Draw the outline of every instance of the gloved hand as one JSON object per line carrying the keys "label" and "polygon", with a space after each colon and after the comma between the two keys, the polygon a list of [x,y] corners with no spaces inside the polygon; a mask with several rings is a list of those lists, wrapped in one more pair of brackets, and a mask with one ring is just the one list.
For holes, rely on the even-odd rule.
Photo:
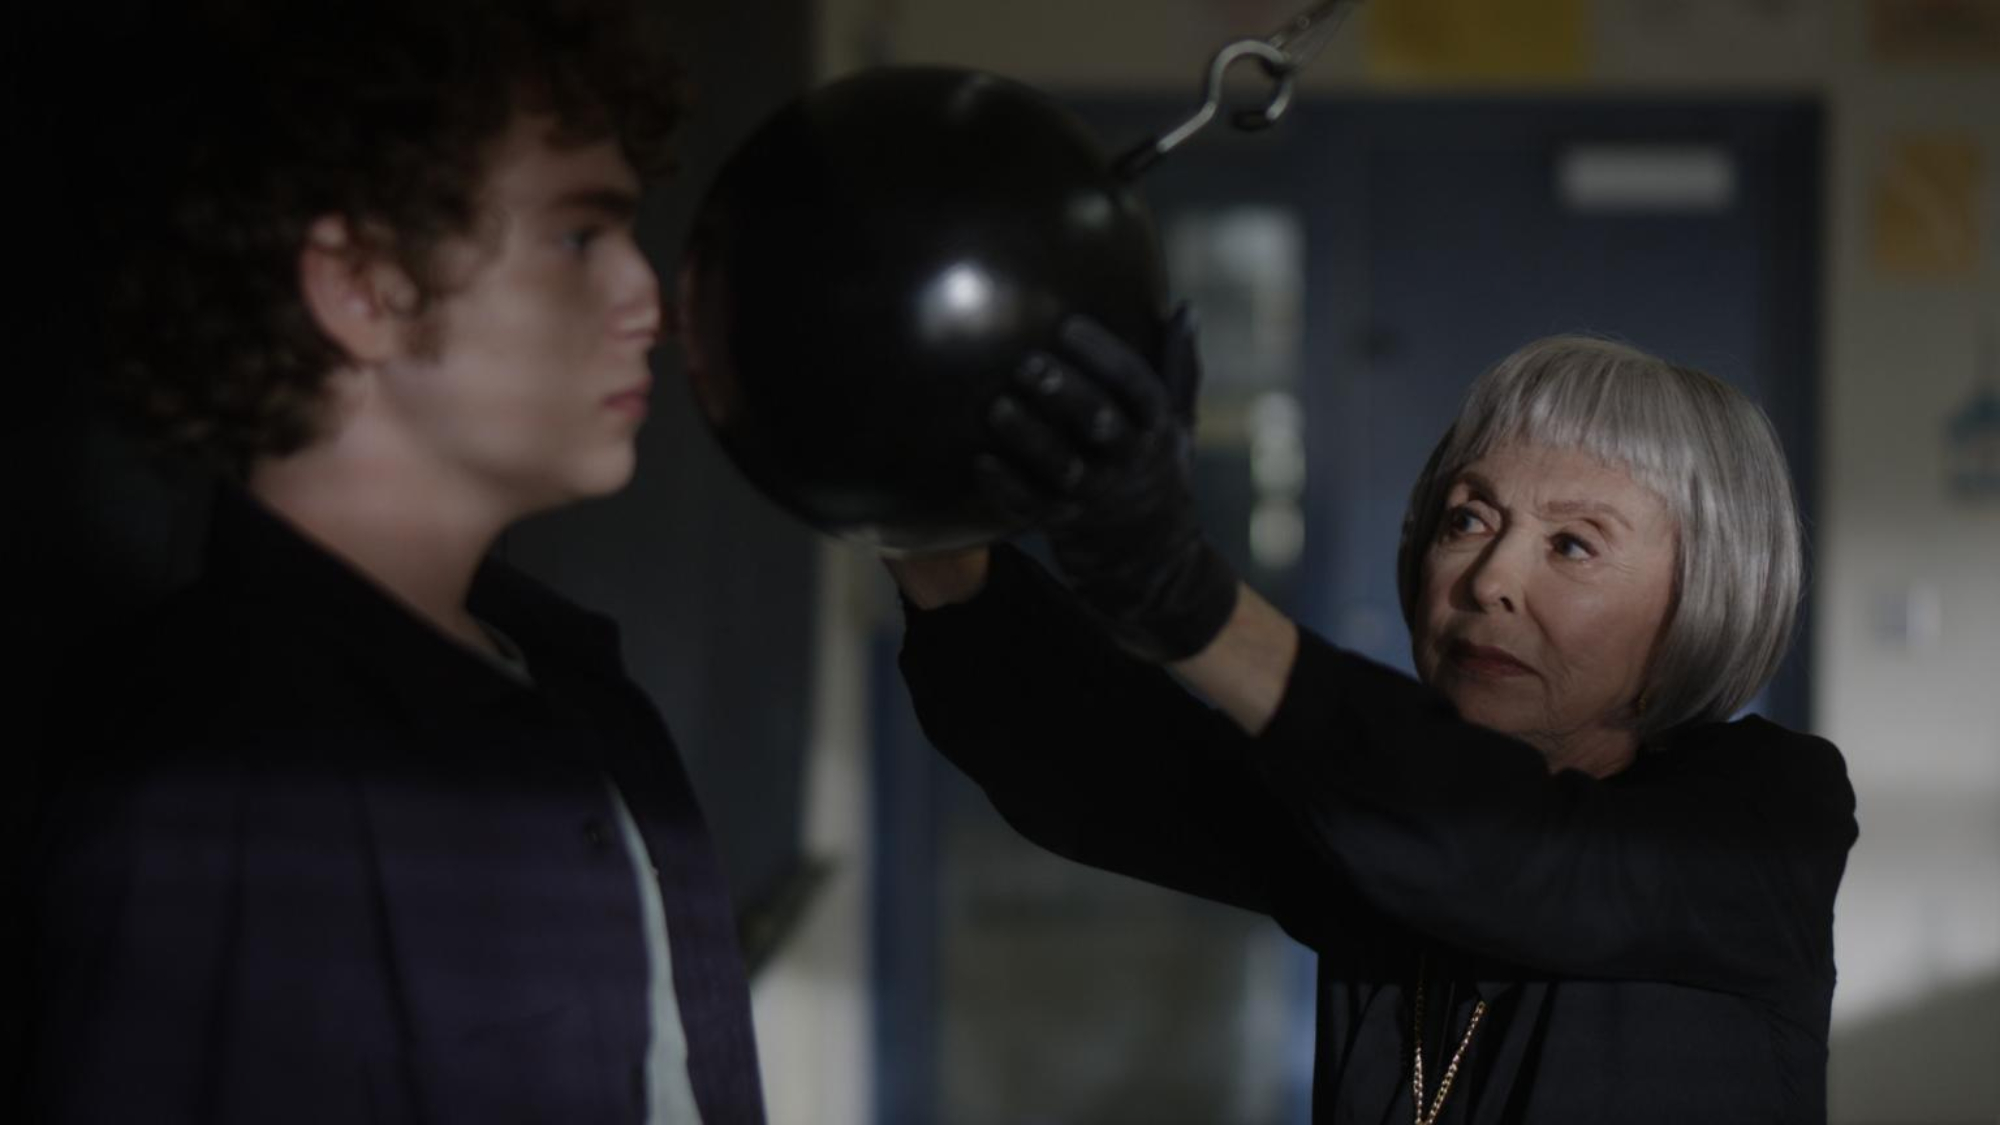
{"label": "gloved hand", "polygon": [[1062,324],[1056,349],[1030,354],[988,410],[992,448],[974,461],[980,483],[990,501],[1046,532],[1056,561],[1080,597],[1103,618],[1123,647],[1149,660],[1168,661],[1193,656],[1219,633],[1236,603],[1237,578],[1196,524],[1189,484],[1193,409],[1200,375],[1192,316],[1184,306],[1165,324],[1164,371],[1156,373],[1142,356],[1094,321],[1074,316]]}

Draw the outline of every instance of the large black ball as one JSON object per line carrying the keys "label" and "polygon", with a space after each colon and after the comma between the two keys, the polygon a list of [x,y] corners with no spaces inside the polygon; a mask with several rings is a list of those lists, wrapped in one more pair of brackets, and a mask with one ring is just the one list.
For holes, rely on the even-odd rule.
{"label": "large black ball", "polygon": [[699,407],[733,461],[764,493],[825,532],[893,549],[928,550],[986,542],[1016,529],[979,499],[969,471],[989,402],[1030,348],[1049,346],[1064,316],[1085,313],[1155,359],[1166,301],[1165,277],[1151,216],[1086,127],[1067,109],[1029,86],[983,73],[937,68],[881,68],[836,81],[801,97],[763,124],[727,161],[699,208],[682,266],[679,294],[690,378]]}

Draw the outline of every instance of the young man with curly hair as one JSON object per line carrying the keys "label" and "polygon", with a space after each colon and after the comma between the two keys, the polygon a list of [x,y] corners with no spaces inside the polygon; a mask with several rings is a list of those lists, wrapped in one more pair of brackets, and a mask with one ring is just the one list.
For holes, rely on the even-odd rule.
{"label": "young man with curly hair", "polygon": [[671,738],[623,670],[614,628],[488,555],[501,532],[521,517],[620,489],[631,476],[661,318],[660,288],[633,230],[644,178],[657,175],[679,107],[662,37],[641,8],[618,0],[361,0],[338,4],[178,4],[145,40],[159,98],[123,145],[135,190],[113,210],[124,259],[108,302],[117,390],[156,442],[214,465],[222,478],[203,577],[116,637],[115,656],[92,672],[41,815],[29,872],[33,946],[27,1119],[52,1122],[761,1122],[762,1112],[745,977],[716,858]]}

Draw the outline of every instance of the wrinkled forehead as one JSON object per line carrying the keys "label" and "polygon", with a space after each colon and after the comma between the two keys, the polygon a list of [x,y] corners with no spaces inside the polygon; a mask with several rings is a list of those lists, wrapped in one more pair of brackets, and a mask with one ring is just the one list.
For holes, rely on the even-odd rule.
{"label": "wrinkled forehead", "polygon": [[1474,501],[1492,504],[1511,512],[1531,513],[1542,519],[1560,521],[1580,520],[1616,525],[1633,532],[1662,527],[1672,533],[1676,525],[1668,499],[1638,479],[1625,465],[1602,458],[1588,450],[1570,446],[1561,447],[1530,441],[1509,441],[1500,444],[1441,480],[1445,506]]}

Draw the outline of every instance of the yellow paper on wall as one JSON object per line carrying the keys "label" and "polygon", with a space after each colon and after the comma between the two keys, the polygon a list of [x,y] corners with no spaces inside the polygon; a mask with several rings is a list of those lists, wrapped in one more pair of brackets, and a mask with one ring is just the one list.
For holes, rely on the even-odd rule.
{"label": "yellow paper on wall", "polygon": [[1367,5],[1369,69],[1374,77],[1395,80],[1542,82],[1575,80],[1588,74],[1589,0],[1377,0]]}
{"label": "yellow paper on wall", "polygon": [[1976,273],[1982,230],[1980,207],[1984,182],[1982,151],[1970,138],[1947,136],[1909,136],[1890,142],[1875,178],[1871,210],[1873,254],[1877,269],[1884,273],[1935,279],[1964,278]]}
{"label": "yellow paper on wall", "polygon": [[2000,65],[2000,0],[1871,0],[1868,10],[1868,40],[1875,55],[1884,61],[1908,64],[1939,64]]}

